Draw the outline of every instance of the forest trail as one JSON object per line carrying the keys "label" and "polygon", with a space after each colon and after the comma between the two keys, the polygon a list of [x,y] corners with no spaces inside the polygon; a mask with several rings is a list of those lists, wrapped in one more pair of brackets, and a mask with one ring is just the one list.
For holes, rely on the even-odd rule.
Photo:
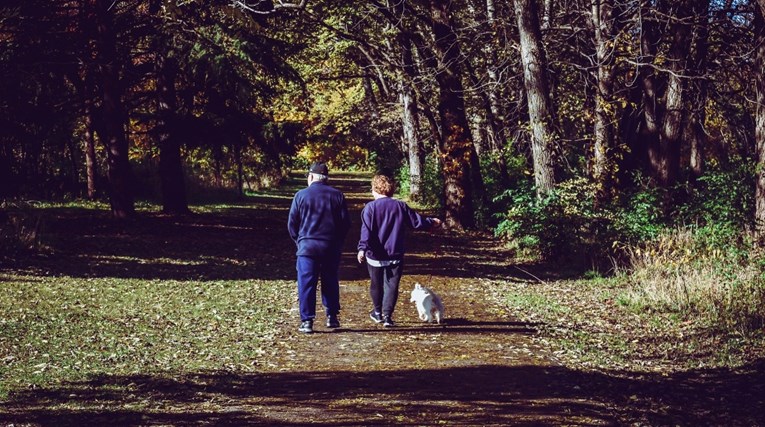
{"label": "forest trail", "polygon": [[[296,331],[299,321],[296,299],[285,318],[280,319],[280,331],[268,353],[264,376],[258,381],[264,392],[245,403],[264,419],[277,423],[313,423],[323,425],[538,425],[608,425],[616,423],[613,415],[604,404],[588,395],[580,374],[557,365],[550,353],[533,342],[534,326],[518,322],[506,315],[494,300],[486,281],[497,279],[511,279],[520,272],[513,268],[511,255],[490,240],[476,235],[455,236],[443,231],[411,233],[408,238],[406,263],[394,319],[398,327],[385,328],[369,319],[370,302],[366,269],[354,259],[359,230],[358,218],[362,205],[370,199],[367,180],[349,177],[334,177],[331,183],[346,194],[354,223],[346,243],[341,270],[341,328],[333,330],[325,328],[321,305],[318,301],[315,334],[305,335]],[[445,304],[446,320],[442,326],[421,322],[408,296],[416,281],[431,287],[441,296]]]}

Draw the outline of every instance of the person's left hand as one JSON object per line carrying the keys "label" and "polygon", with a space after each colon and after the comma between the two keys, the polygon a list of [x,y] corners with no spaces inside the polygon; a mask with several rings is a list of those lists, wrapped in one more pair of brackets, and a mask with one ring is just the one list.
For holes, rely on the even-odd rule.
{"label": "person's left hand", "polygon": [[433,223],[434,226],[439,227],[442,225],[442,221],[438,218],[433,217],[432,219]]}
{"label": "person's left hand", "polygon": [[365,251],[359,251],[357,255],[357,259],[359,263],[361,263],[363,262],[365,257],[364,252]]}

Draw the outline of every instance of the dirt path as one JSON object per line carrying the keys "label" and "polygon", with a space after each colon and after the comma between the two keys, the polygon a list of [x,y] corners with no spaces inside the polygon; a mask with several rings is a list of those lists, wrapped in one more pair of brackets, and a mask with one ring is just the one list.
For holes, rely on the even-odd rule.
{"label": "dirt path", "polygon": [[[395,316],[397,328],[384,328],[368,319],[370,307],[366,270],[353,260],[359,225],[354,223],[354,230],[347,243],[341,275],[341,328],[333,332],[318,321],[313,335],[297,333],[298,315],[295,303],[286,318],[280,320],[280,333],[269,351],[264,376],[258,380],[265,393],[249,398],[246,405],[255,409],[261,419],[276,423],[315,423],[325,425],[372,425],[376,424],[433,425],[505,425],[568,424],[599,425],[616,423],[610,411],[584,391],[581,375],[557,365],[550,353],[534,344],[529,335],[535,333],[534,326],[517,322],[503,314],[484,283],[485,279],[509,278],[513,270],[507,253],[486,238],[414,232],[410,237],[405,270]],[[425,324],[418,319],[408,294],[416,281],[436,289],[445,301],[447,319],[444,326]],[[368,196],[363,193],[367,182],[348,179],[337,180],[333,183],[346,193],[355,219]]]}

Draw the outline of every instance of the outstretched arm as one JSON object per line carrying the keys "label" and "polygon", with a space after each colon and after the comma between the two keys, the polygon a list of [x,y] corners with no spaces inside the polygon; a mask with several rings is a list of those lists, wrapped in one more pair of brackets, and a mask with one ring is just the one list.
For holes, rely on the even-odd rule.
{"label": "outstretched arm", "polygon": [[406,207],[406,211],[410,226],[414,229],[425,229],[429,228],[433,226],[440,226],[442,222],[440,219],[433,217],[426,217],[418,213],[412,209],[407,205]]}

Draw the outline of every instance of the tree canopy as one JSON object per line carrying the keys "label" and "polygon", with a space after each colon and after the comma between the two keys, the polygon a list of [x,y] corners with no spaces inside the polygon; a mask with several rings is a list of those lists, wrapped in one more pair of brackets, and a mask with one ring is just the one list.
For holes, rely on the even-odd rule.
{"label": "tree canopy", "polygon": [[596,210],[629,206],[637,193],[653,190],[659,217],[671,220],[688,211],[694,196],[713,187],[713,179],[729,179],[744,228],[765,225],[763,70],[763,3],[745,0],[665,1],[630,0],[398,1],[280,1],[70,0],[51,3],[38,0],[8,0],[0,8],[0,194],[4,197],[108,197],[115,217],[133,216],[135,199],[158,193],[165,212],[187,212],[188,183],[239,188],[273,181],[313,160],[325,160],[335,168],[387,170],[397,175],[412,199],[436,204],[453,230],[498,225],[531,188],[538,202],[571,187]]}

